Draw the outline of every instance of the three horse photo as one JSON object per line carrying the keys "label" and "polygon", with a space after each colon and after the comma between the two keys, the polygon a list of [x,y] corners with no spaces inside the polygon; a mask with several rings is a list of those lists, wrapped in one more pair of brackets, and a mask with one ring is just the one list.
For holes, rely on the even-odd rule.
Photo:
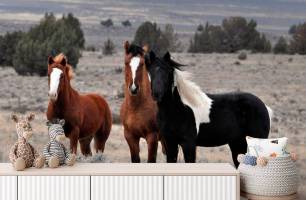
{"label": "three horse photo", "polygon": [[72,168],[85,163],[103,165],[109,163],[157,163],[192,163],[229,163],[239,175],[242,199],[306,199],[306,0],[255,0],[249,1],[237,0],[164,0],[150,0],[146,1],[132,0],[23,0],[4,0],[0,6],[0,163],[10,163],[11,169],[20,173],[30,170]]}

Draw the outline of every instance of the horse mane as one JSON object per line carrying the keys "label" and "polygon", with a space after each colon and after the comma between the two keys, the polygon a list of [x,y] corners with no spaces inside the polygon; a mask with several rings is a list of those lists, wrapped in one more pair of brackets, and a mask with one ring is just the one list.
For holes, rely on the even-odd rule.
{"label": "horse mane", "polygon": [[67,60],[66,56],[62,53],[59,54],[54,58],[54,62],[59,63],[61,63],[63,59],[66,59]]}
{"label": "horse mane", "polygon": [[66,59],[66,67],[70,68],[69,69],[68,76],[70,80],[74,77],[74,74],[73,69],[71,65],[69,65],[67,61],[68,61],[67,56],[66,58],[65,54],[61,53],[59,54],[54,58],[54,62],[59,64],[60,63],[61,63],[63,59]]}
{"label": "horse mane", "polygon": [[143,55],[144,53],[144,49],[141,47],[134,44],[131,44],[128,49],[127,51],[128,55],[129,53],[133,55],[131,56]]}
{"label": "horse mane", "polygon": [[174,83],[177,88],[178,92],[183,103],[184,104],[190,107],[193,111],[195,119],[197,131],[198,133],[199,129],[200,123],[209,123],[210,121],[209,115],[212,103],[212,99],[209,98],[201,89],[197,84],[191,81],[191,77],[192,77],[191,73],[184,71],[182,71],[175,67],[174,72]]}

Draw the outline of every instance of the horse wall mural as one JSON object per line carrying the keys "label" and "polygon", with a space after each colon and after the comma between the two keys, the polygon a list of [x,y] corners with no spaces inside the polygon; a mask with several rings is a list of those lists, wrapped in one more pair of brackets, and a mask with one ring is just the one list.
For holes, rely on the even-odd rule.
{"label": "horse wall mural", "polygon": [[[222,94],[207,94],[201,91],[200,87],[190,80],[189,74],[180,69],[182,65],[171,59],[170,53],[166,53],[164,57],[157,57],[153,51],[147,52],[148,47],[141,47],[125,41],[124,48],[125,77],[124,98],[120,112],[120,116],[124,130],[124,135],[129,147],[132,162],[140,162],[140,148],[139,143],[141,138],[146,139],[148,150],[148,162],[156,162],[158,143],[159,139],[162,143],[163,151],[167,157],[167,162],[177,162],[178,147],[182,146],[185,162],[196,162],[196,146],[213,147],[228,144],[231,150],[234,164],[238,167],[237,155],[247,151],[246,136],[250,136],[258,138],[268,138],[272,114],[272,110],[257,97],[251,94],[241,92]],[[70,139],[71,152],[76,154],[78,141],[83,155],[88,156],[92,155],[90,144],[94,137],[96,152],[103,152],[111,130],[112,120],[110,108],[104,98],[96,94],[90,94],[82,95],[72,88],[70,83],[73,72],[64,54],[59,54],[57,57],[48,57],[48,78],[49,90],[48,94],[50,98],[47,113],[48,121],[57,118],[66,120],[64,128],[66,137]]]}

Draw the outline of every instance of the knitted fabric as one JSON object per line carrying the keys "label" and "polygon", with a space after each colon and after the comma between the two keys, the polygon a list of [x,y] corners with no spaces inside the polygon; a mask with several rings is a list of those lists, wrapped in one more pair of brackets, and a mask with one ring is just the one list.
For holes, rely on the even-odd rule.
{"label": "knitted fabric", "polygon": [[68,158],[69,160],[70,155],[65,146],[61,143],[56,140],[56,137],[60,135],[64,135],[64,131],[63,127],[59,124],[52,124],[49,128],[49,132],[50,142],[44,147],[43,154],[44,155],[46,159],[46,163],[48,163],[50,158],[53,157],[57,157],[59,160],[60,165],[65,164]]}
{"label": "knitted fabric", "polygon": [[266,166],[263,167],[259,166],[254,166],[248,165],[241,163],[238,168],[240,173],[241,185],[241,190],[247,193],[264,196],[280,196],[289,195],[293,194],[297,192],[298,184],[298,177],[296,164],[291,159],[290,155],[279,157],[273,158],[269,158]]}
{"label": "knitted fabric", "polygon": [[38,153],[30,143],[23,137],[24,133],[31,132],[32,132],[32,129],[28,118],[24,116],[22,117],[18,117],[18,121],[16,115],[16,128],[18,139],[18,140],[11,148],[9,154],[9,158],[13,165],[18,158],[23,158],[25,162],[27,168],[31,167],[35,165],[34,160],[39,157]]}
{"label": "knitted fabric", "polygon": [[256,166],[257,162],[257,157],[255,156],[246,155],[244,159],[244,162],[243,163],[247,165]]}
{"label": "knitted fabric", "polygon": [[34,149],[32,145],[29,143],[23,138],[19,138],[18,140],[13,146],[10,151],[9,156],[10,161],[14,164],[17,159],[18,158],[22,158],[26,161],[25,162],[27,168],[34,166],[34,160],[39,157],[39,156],[38,152]]}

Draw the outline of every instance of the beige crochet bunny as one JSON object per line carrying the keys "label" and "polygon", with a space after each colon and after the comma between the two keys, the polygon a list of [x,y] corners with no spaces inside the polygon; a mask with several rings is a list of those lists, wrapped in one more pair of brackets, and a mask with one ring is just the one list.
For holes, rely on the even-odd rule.
{"label": "beige crochet bunny", "polygon": [[31,137],[33,133],[32,130],[30,123],[34,118],[36,116],[32,113],[27,116],[19,117],[17,115],[13,114],[12,116],[12,120],[15,121],[17,130],[18,140],[13,146],[10,151],[9,156],[9,158],[14,167],[16,171],[21,171],[27,168],[34,166],[37,168],[42,168],[44,165],[44,161],[45,161],[44,157],[39,155],[38,153],[33,147],[27,140]]}

